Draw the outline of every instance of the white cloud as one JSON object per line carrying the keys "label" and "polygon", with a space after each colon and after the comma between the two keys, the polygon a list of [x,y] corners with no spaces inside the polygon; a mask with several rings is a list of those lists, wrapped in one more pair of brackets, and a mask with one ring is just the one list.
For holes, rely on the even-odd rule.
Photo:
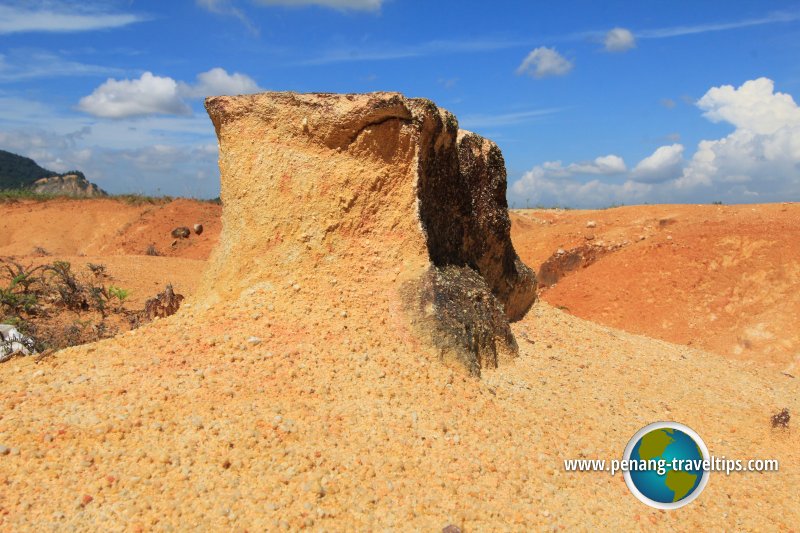
{"label": "white cloud", "polygon": [[684,188],[749,182],[749,190],[755,194],[778,193],[788,187],[794,187],[795,195],[800,187],[800,108],[790,95],[774,91],[774,82],[766,77],[746,82],[737,89],[727,85],[710,89],[696,104],[704,111],[704,116],[715,122],[726,121],[737,128],[730,134],[722,139],[701,141],[697,150],[677,185]]}
{"label": "white cloud", "polygon": [[99,137],[91,128],[85,127],[77,131],[60,134],[47,130],[27,128],[23,130],[0,131],[0,146],[15,153],[30,157],[43,167],[56,172],[63,172],[75,169],[83,171],[89,180],[112,193],[141,193],[204,197],[214,197],[219,195],[218,149],[212,133],[207,139],[185,144],[177,143],[175,138],[165,139],[166,143],[153,142],[152,135],[149,144],[123,148],[112,148],[91,144],[92,138]]}
{"label": "white cloud", "polygon": [[119,68],[88,64],[67,60],[62,57],[47,51],[26,49],[13,49],[6,55],[0,54],[0,82],[6,83],[41,78],[49,78],[67,76],[106,76],[121,73]]}
{"label": "white cloud", "polygon": [[469,129],[477,129],[510,125],[533,121],[548,115],[559,112],[561,108],[550,108],[548,109],[543,109],[505,113],[491,115],[489,114],[481,114],[465,115],[459,119],[459,125],[464,128]]}
{"label": "white cloud", "polygon": [[552,206],[564,206],[568,207],[585,206],[598,207],[644,200],[653,186],[628,180],[621,184],[610,183],[595,179],[584,181],[572,179],[555,178],[548,174],[547,170],[536,167],[511,185],[512,206],[533,206],[537,205]]}
{"label": "white cloud", "polygon": [[213,13],[230,16],[232,16],[240,20],[251,33],[258,34],[258,29],[250,20],[245,13],[234,5],[232,0],[196,0],[197,5]]}
{"label": "white cloud", "polygon": [[622,173],[627,170],[624,160],[620,157],[615,155],[608,155],[595,158],[592,162],[584,163],[574,163],[567,166],[566,169],[570,174],[591,174],[610,175]]}
{"label": "white cloud", "polygon": [[190,98],[201,98],[214,95],[232,95],[254,93],[261,90],[257,83],[249,76],[239,73],[228,74],[224,69],[217,67],[205,72],[198,74],[196,83],[192,85],[181,83],[180,85],[181,93]]}
{"label": "white cloud", "polygon": [[730,203],[800,200],[800,108],[789,94],[775,92],[773,80],[762,78],[746,82],[738,88],[724,86],[711,88],[696,104],[710,121],[729,123],[736,129],[721,139],[702,140],[688,162],[683,159],[684,146],[677,144],[662,146],[641,161],[626,175],[623,183],[592,179],[593,172],[583,164],[546,163],[535,167],[511,186],[511,193],[517,204],[532,199],[534,204],[538,203],[596,207],[620,202],[629,203],[646,201],[655,203],[724,201]]}
{"label": "white cloud", "polygon": [[530,52],[521,64],[516,71],[518,75],[527,74],[534,77],[539,78],[554,76],[561,76],[565,75],[571,71],[573,67],[573,63],[568,60],[553,48],[539,47]]}
{"label": "white cloud", "polygon": [[524,175],[523,181],[527,178],[539,178],[554,179],[567,178],[578,175],[602,175],[607,176],[624,173],[627,169],[625,162],[621,157],[612,154],[598,157],[591,161],[567,164],[565,167],[561,161],[549,161],[535,167]]}
{"label": "white cloud", "polygon": [[684,147],[679,143],[660,147],[651,155],[641,160],[631,172],[631,179],[635,181],[647,183],[657,183],[662,182],[679,177],[682,172],[684,161],[683,157]]}
{"label": "white cloud", "polygon": [[729,22],[719,22],[688,26],[668,27],[637,32],[637,36],[641,38],[652,38],[657,39],[730,30],[763,25],[792,22],[800,19],[800,13],[782,12],[775,12],[766,16],[762,17]]}
{"label": "white cloud", "polygon": [[254,0],[256,3],[270,6],[274,5],[294,7],[309,6],[313,5],[326,7],[343,10],[352,10],[375,11],[379,10],[385,0]]}
{"label": "white cloud", "polygon": [[260,90],[256,82],[248,76],[238,73],[228,74],[223,68],[214,68],[198,75],[196,84],[188,84],[179,82],[169,77],[160,77],[146,71],[139,79],[108,80],[79,102],[78,109],[98,117],[115,119],[139,116],[158,115],[189,115],[193,112],[185,99],[201,98],[205,96],[221,94],[236,94],[254,92]]}
{"label": "white cloud", "polygon": [[60,135],[30,127],[24,131],[4,132],[0,131],[0,146],[6,150],[24,155],[33,159],[41,166],[55,172],[64,172],[74,169],[63,157],[65,153],[75,151],[79,142],[91,133],[91,127],[85,126],[79,130]]}
{"label": "white cloud", "polygon": [[490,39],[478,39],[474,38],[466,40],[437,40],[408,45],[392,45],[370,46],[362,42],[358,44],[326,50],[314,57],[300,61],[298,65],[317,65],[337,63],[372,61],[379,61],[454,54],[467,54],[513,48],[527,44],[519,41]]}
{"label": "white cloud", "polygon": [[31,7],[29,2],[25,5],[0,5],[0,34],[6,34],[28,32],[75,32],[116,28],[145,20],[143,16],[125,13],[87,12],[76,12],[73,6],[61,5],[57,2],[40,3],[39,7]]}
{"label": "white cloud", "polygon": [[140,78],[120,80],[109,79],[97,88],[89,95],[81,99],[78,106],[79,109],[95,116],[106,118],[118,118],[158,114],[175,115],[186,115],[191,114],[191,109],[180,97],[178,84],[173,78],[156,76],[149,72],[145,72]]}
{"label": "white cloud", "polygon": [[772,134],[785,126],[800,126],[800,110],[791,95],[774,91],[774,82],[766,77],[746,82],[737,89],[730,85],[712,88],[697,102],[697,106],[704,111],[704,116],[714,122],[727,121],[737,128],[746,129],[759,134]]}
{"label": "white cloud", "polygon": [[630,30],[620,27],[616,27],[607,32],[604,40],[604,44],[606,51],[613,52],[623,52],[631,49],[636,46],[636,41],[634,35]]}

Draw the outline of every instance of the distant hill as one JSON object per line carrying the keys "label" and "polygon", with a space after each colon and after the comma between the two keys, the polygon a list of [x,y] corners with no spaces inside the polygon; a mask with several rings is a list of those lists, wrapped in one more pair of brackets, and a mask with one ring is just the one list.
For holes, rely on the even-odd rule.
{"label": "distant hill", "polygon": [[6,151],[0,149],[0,189],[10,189],[27,188],[33,185],[36,180],[47,177],[59,174],[41,167],[32,159]]}
{"label": "distant hill", "polygon": [[61,174],[51,171],[40,166],[33,160],[4,150],[0,150],[0,190],[7,189],[31,189],[37,193],[61,196],[88,197],[107,196],[106,192],[87,180],[82,172],[74,170]]}

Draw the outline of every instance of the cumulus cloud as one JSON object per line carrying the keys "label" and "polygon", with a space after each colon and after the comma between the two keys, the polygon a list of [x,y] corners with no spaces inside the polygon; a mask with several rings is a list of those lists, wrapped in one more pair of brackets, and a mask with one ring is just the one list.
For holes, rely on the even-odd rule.
{"label": "cumulus cloud", "polygon": [[632,32],[626,28],[616,27],[606,33],[604,41],[605,50],[611,52],[623,52],[636,47],[636,41]]}
{"label": "cumulus cloud", "polygon": [[800,125],[800,110],[791,95],[774,91],[774,82],[766,77],[746,82],[737,89],[730,85],[712,88],[697,102],[697,106],[704,111],[704,116],[714,122],[728,122],[737,128],[746,129],[758,134],[772,134],[783,127]]}
{"label": "cumulus cloud", "polygon": [[81,99],[78,105],[78,109],[95,116],[106,118],[118,118],[156,114],[179,115],[186,115],[191,114],[191,109],[182,99],[179,94],[178,84],[173,78],[156,76],[150,72],[145,72],[140,78],[119,80],[109,79],[97,88],[89,95]]}
{"label": "cumulus cloud", "polygon": [[78,169],[84,172],[88,179],[111,193],[136,193],[163,194],[211,198],[219,195],[218,148],[213,138],[185,144],[166,139],[161,142],[123,148],[113,148],[95,145],[90,141],[97,136],[88,126],[62,134],[40,128],[8,131],[0,131],[0,146],[15,153],[30,157],[44,167],[57,172]]}
{"label": "cumulus cloud", "polygon": [[572,63],[553,48],[543,47],[538,47],[530,52],[517,69],[517,75],[527,74],[536,78],[542,78],[554,76],[562,76],[568,74],[572,69],[574,65]]}
{"label": "cumulus cloud", "polygon": [[574,163],[567,166],[566,169],[570,174],[593,174],[610,175],[622,173],[626,171],[626,166],[622,158],[613,154],[611,155],[596,157],[592,162],[586,163]]}
{"label": "cumulus cloud", "polygon": [[740,87],[724,86],[712,88],[695,104],[710,121],[728,123],[735,129],[720,139],[702,140],[689,160],[684,159],[684,146],[677,143],[660,147],[617,180],[598,179],[594,168],[581,163],[566,165],[553,161],[535,167],[511,186],[512,203],[533,200],[533,203],[597,207],[613,203],[664,202],[707,202],[719,200],[732,203],[751,202],[764,202],[800,199],[800,108],[790,94],[775,92],[773,80],[761,78],[745,82]]}
{"label": "cumulus cloud", "polygon": [[511,186],[511,196],[517,199],[524,199],[527,204],[532,200],[534,204],[544,203],[550,205],[574,205],[574,198],[591,198],[595,200],[606,201],[615,196],[614,190],[598,179],[582,182],[573,178],[580,176],[612,176],[624,173],[628,170],[623,159],[616,155],[611,154],[598,157],[593,160],[565,165],[560,161],[549,161],[535,167],[526,173]]}
{"label": "cumulus cloud", "polygon": [[749,183],[748,190],[756,195],[764,196],[768,192],[780,193],[780,189],[790,188],[796,195],[800,189],[800,109],[791,95],[774,91],[774,82],[766,77],[746,82],[738,88],[727,85],[710,89],[696,104],[704,112],[704,116],[715,122],[725,121],[736,127],[732,133],[722,139],[701,141],[697,150],[677,185],[684,188],[734,183]]}
{"label": "cumulus cloud", "polygon": [[671,145],[659,147],[653,154],[641,160],[634,168],[631,173],[631,178],[635,181],[647,183],[657,183],[662,182],[679,177],[682,172],[684,161],[683,156],[684,146],[680,144],[673,144]]}
{"label": "cumulus cloud", "polygon": [[253,79],[243,74],[238,73],[228,74],[224,69],[214,68],[197,76],[197,81],[193,84],[178,82],[172,78],[157,76],[150,72],[145,72],[140,78],[119,80],[109,79],[97,88],[89,95],[81,99],[78,105],[79,109],[97,117],[118,119],[137,116],[158,115],[191,115],[193,110],[185,100],[218,94],[238,94],[258,91],[259,87]]}
{"label": "cumulus cloud", "polygon": [[545,168],[535,167],[511,186],[512,206],[529,206],[536,205],[578,207],[598,207],[643,200],[651,190],[652,186],[628,180],[621,184],[609,183],[596,178],[585,181],[574,179],[553,178]]}
{"label": "cumulus cloud", "polygon": [[257,92],[261,90],[257,83],[251,77],[237,72],[230,74],[222,68],[217,67],[205,72],[198,74],[196,84],[190,84],[181,83],[180,86],[182,94],[190,98],[201,98],[214,95],[232,95],[252,93]]}
{"label": "cumulus cloud", "polygon": [[60,135],[36,128],[31,128],[21,131],[6,132],[0,131],[0,145],[3,149],[22,154],[35,160],[38,164],[47,169],[56,172],[65,172],[77,167],[69,166],[72,162],[66,154],[71,153],[77,153],[79,142],[92,132],[90,126],[85,126],[77,130]]}
{"label": "cumulus cloud", "polygon": [[591,161],[575,163],[572,163],[565,166],[561,161],[550,161],[536,167],[528,173],[547,178],[564,178],[582,174],[601,175],[611,175],[624,173],[627,169],[625,162],[621,157],[612,154],[598,157]]}
{"label": "cumulus cloud", "polygon": [[72,7],[52,2],[27,2],[23,4],[0,5],[0,34],[7,34],[29,32],[75,32],[117,28],[141,21],[146,20],[143,16],[126,13],[111,13],[99,11],[92,11],[78,12]]}

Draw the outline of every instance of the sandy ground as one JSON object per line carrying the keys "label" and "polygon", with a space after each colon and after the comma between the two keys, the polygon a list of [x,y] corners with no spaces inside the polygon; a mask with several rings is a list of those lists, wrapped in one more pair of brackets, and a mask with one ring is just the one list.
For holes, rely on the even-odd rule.
{"label": "sandy ground", "polygon": [[[21,256],[34,254],[34,248],[40,247],[53,255],[86,255],[99,256],[122,255],[144,255],[151,243],[162,256],[206,260],[217,242],[220,230],[221,205],[181,199],[166,203],[136,205],[112,199],[73,200],[63,199],[43,202],[25,201],[0,205],[0,256]],[[173,247],[175,239],[170,236],[172,229],[179,226],[191,227],[198,223],[204,225],[204,234],[180,241]]]}
{"label": "sandy ground", "polygon": [[[64,199],[41,202],[25,201],[0,205],[0,257],[15,261],[24,266],[51,263],[57,260],[70,262],[75,273],[84,273],[89,263],[106,265],[108,277],[103,282],[128,290],[129,294],[126,307],[130,309],[141,309],[145,301],[164,289],[166,283],[171,283],[179,293],[193,294],[199,284],[208,256],[219,239],[221,205],[182,199],[167,203],[134,205],[111,199],[73,200]],[[170,234],[174,227],[191,226],[198,223],[204,226],[204,233],[176,241]],[[151,243],[161,256],[145,255]]]}
{"label": "sandy ground", "polygon": [[[589,243],[620,246],[615,252],[603,256],[595,263],[565,276],[556,286],[543,291],[542,299],[581,318],[676,343],[699,347],[735,359],[756,361],[790,373],[800,373],[800,329],[796,319],[800,312],[800,203],[731,206],[687,205],[635,206],[596,211],[522,210],[513,213],[512,239],[522,260],[537,267],[559,248],[566,250]],[[591,220],[596,227],[586,227]]]}
{"label": "sandy ground", "polygon": [[[409,333],[394,290],[373,282],[363,272],[353,271],[360,283],[343,285],[314,272],[301,273],[286,286],[260,286],[244,292],[239,299],[210,305],[198,295],[173,316],[101,343],[65,350],[45,359],[16,358],[0,366],[0,484],[0,529],[5,530],[217,530],[250,531],[308,528],[315,531],[392,529],[437,530],[452,523],[467,531],[510,530],[796,530],[800,520],[800,468],[795,419],[787,431],[770,428],[770,416],[783,407],[799,413],[799,380],[755,359],[743,360],[633,334],[587,321],[542,302],[513,327],[520,344],[520,358],[476,380],[445,367]],[[619,458],[630,436],[647,423],[664,419],[685,423],[702,435],[712,455],[734,458],[778,458],[782,465],[778,473],[713,474],[699,500],[676,512],[654,511],[634,499],[619,474],[564,472],[564,458]],[[557,246],[572,246],[533,212],[515,218],[515,241],[523,260],[551,255],[519,239],[520,217]],[[599,262],[560,281],[552,292],[603,264]],[[120,261],[175,260],[129,256],[118,246]],[[374,279],[390,276],[395,269],[364,259],[383,269]],[[680,222],[667,226],[680,244]],[[644,243],[655,241],[665,229],[654,229]],[[597,218],[612,212],[570,214]],[[564,226],[583,232],[580,220]],[[627,252],[631,247],[602,258],[603,262]],[[677,211],[670,205],[642,209]],[[639,258],[660,253],[667,243]]]}

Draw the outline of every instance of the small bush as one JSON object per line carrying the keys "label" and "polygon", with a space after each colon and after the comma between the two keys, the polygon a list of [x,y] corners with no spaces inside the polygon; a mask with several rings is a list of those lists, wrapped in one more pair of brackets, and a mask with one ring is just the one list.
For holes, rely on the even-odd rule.
{"label": "small bush", "polygon": [[138,194],[122,194],[112,196],[113,199],[121,201],[127,204],[135,206],[148,205],[161,205],[170,203],[175,199],[170,196],[149,196]]}
{"label": "small bush", "polygon": [[97,277],[106,277],[106,266],[102,264],[87,263],[87,268]]}
{"label": "small bush", "polygon": [[122,310],[125,301],[129,295],[129,291],[112,285],[107,288],[106,293],[107,291],[108,300],[114,299],[118,300],[117,310]]}
{"label": "small bush", "polygon": [[79,281],[71,269],[71,263],[64,261],[57,261],[45,267],[45,271],[50,275],[49,280],[59,297],[59,302],[67,308],[75,311],[86,310],[90,308],[85,288]]}
{"label": "small bush", "polygon": [[46,201],[55,198],[55,195],[37,193],[30,189],[5,189],[0,191],[0,204],[5,203],[14,203],[25,200],[42,201]]}

